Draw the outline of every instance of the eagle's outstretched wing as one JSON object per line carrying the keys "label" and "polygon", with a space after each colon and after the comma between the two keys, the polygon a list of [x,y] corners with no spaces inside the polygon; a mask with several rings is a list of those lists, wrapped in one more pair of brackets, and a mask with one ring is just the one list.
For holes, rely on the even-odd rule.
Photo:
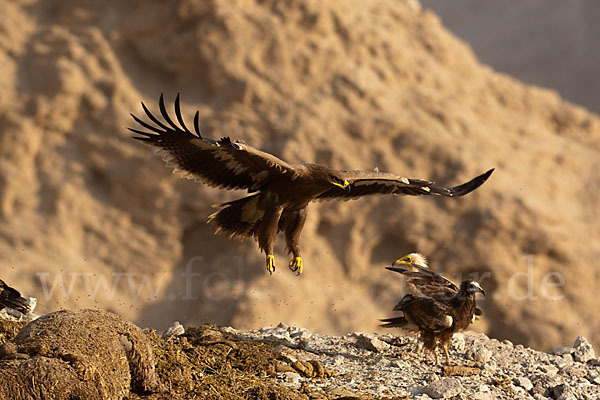
{"label": "eagle's outstretched wing", "polygon": [[400,273],[405,276],[407,282],[413,284],[424,296],[439,300],[447,300],[456,295],[459,289],[455,283],[428,268],[424,268],[411,262],[412,270],[410,270],[401,264],[397,264],[396,266],[386,267],[386,269]]}
{"label": "eagle's outstretched wing", "polygon": [[194,118],[194,133],[185,124],[182,116],[178,94],[175,100],[175,114],[178,124],[171,119],[165,107],[163,94],[160,95],[159,106],[163,121],[155,117],[142,102],[142,108],[152,123],[145,122],[131,113],[133,119],[146,130],[127,128],[138,135],[133,138],[156,147],[167,164],[180,172],[183,177],[195,179],[210,186],[228,189],[247,189],[250,193],[264,188],[274,176],[287,175],[292,179],[296,174],[294,168],[283,160],[238,141],[232,141],[227,137],[215,140],[202,137],[199,128],[199,112],[197,111]]}
{"label": "eagle's outstretched wing", "polygon": [[320,199],[339,199],[348,200],[368,195],[383,194],[412,195],[410,196],[427,195],[439,195],[449,197],[459,197],[467,194],[481,186],[489,177],[495,169],[490,170],[461,185],[450,188],[443,187],[433,182],[416,179],[410,179],[390,173],[371,171],[361,171],[357,170],[345,171],[341,171],[340,176],[349,182],[349,188],[344,189],[337,187],[333,187],[329,190],[318,197]]}
{"label": "eagle's outstretched wing", "polygon": [[24,314],[28,313],[30,309],[27,299],[23,298],[19,292],[13,288],[7,285],[4,281],[0,280],[0,309],[7,307],[18,311]]}

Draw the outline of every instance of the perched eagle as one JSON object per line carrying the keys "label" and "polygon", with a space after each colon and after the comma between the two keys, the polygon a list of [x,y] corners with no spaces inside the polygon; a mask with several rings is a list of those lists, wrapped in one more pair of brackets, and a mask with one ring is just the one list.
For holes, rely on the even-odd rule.
{"label": "perched eagle", "polygon": [[30,311],[30,307],[28,303],[27,299],[23,298],[19,292],[13,288],[7,285],[4,281],[0,280],[0,311],[4,308],[10,308],[18,311],[24,314],[26,314]]}
{"label": "perched eagle", "polygon": [[393,311],[401,311],[404,316],[385,319],[381,320],[383,327],[397,327],[418,330],[425,348],[433,352],[436,365],[439,365],[436,349],[438,342],[442,345],[445,355],[447,364],[449,364],[449,348],[453,334],[458,331],[466,329],[473,321],[476,310],[475,294],[479,292],[486,294],[477,281],[465,280],[457,287],[454,283],[429,269],[400,259],[394,264],[399,266],[387,267],[387,269],[403,274],[408,282],[424,295],[406,294],[395,307]]}
{"label": "perched eagle", "polygon": [[[407,276],[403,274],[403,279],[404,277],[402,295],[410,294],[418,297],[423,296],[427,297],[439,295],[439,286],[431,287],[428,286],[421,281],[419,285],[415,284],[415,281],[420,282],[413,277]],[[395,261],[392,265],[394,267],[398,267],[409,272],[416,272],[418,267],[430,269],[429,268],[426,257],[418,253],[411,253]],[[480,316],[483,315],[482,309],[476,308],[473,318],[473,323],[476,319],[476,316]],[[453,291],[450,291],[449,296],[455,295]],[[437,283],[443,283],[441,281]],[[455,285],[451,282],[452,285]]]}
{"label": "perched eagle", "polygon": [[375,171],[338,171],[324,166],[308,163],[290,164],[270,154],[261,151],[241,141],[233,141],[228,137],[215,140],[202,137],[199,128],[199,111],[194,116],[194,133],[185,125],[180,108],[179,95],[175,98],[174,110],[178,124],[172,120],[167,111],[161,94],[159,105],[162,121],[155,117],[142,102],[142,108],[152,123],[146,122],[132,114],[133,119],[145,129],[127,128],[139,136],[133,137],[157,148],[164,160],[184,177],[200,181],[212,187],[228,189],[245,189],[252,195],[220,205],[221,209],[209,217],[209,222],[216,225],[216,233],[223,232],[231,237],[256,238],[261,250],[266,253],[266,267],[271,274],[275,269],[273,248],[278,232],[284,232],[288,252],[294,255],[288,267],[293,271],[302,272],[303,266],[298,240],[306,218],[308,204],[315,200],[340,199],[346,200],[374,194],[419,195],[439,195],[449,197],[459,197],[471,192],[484,183],[492,173],[492,169],[464,184],[451,188],[446,188],[429,181],[410,179],[393,174]]}

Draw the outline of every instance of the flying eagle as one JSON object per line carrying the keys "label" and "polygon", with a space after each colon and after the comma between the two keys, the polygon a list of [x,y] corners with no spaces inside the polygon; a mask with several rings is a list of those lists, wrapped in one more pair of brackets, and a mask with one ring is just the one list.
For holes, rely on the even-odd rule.
{"label": "flying eagle", "polygon": [[23,298],[19,292],[13,288],[9,286],[2,280],[0,280],[0,311],[4,308],[10,308],[18,311],[24,314],[26,314],[30,311],[30,307],[28,303],[27,299]]}
{"label": "flying eagle", "polygon": [[375,171],[339,171],[323,166],[309,163],[291,164],[240,141],[226,137],[216,140],[201,137],[199,125],[199,111],[194,116],[194,133],[184,124],[178,94],[175,100],[174,109],[178,124],[172,120],[165,107],[162,93],[158,104],[163,121],[155,117],[142,102],[142,108],[152,123],[146,122],[132,114],[133,119],[145,129],[127,128],[137,134],[134,138],[156,147],[158,152],[166,162],[185,178],[194,179],[213,187],[228,189],[245,189],[252,195],[219,205],[221,209],[210,216],[208,221],[216,226],[216,233],[225,233],[230,237],[255,238],[260,248],[266,255],[266,267],[270,274],[276,269],[273,248],[278,232],[284,232],[287,250],[294,256],[288,265],[291,270],[300,274],[304,268],[300,252],[299,239],[306,217],[308,204],[315,200],[341,199],[348,200],[368,195],[383,194],[410,195],[439,195],[449,197],[459,197],[471,192],[484,183],[492,173],[492,169],[464,184],[451,188],[446,188],[429,181],[405,178],[394,174]]}
{"label": "flying eagle", "polygon": [[439,365],[436,349],[438,342],[442,345],[445,355],[447,364],[449,365],[449,346],[454,333],[465,329],[472,323],[476,310],[475,294],[479,292],[486,295],[479,283],[472,280],[464,280],[459,287],[451,281],[425,267],[407,261],[403,258],[395,262],[394,266],[385,268],[404,275],[408,283],[414,286],[423,295],[406,294],[395,307],[393,311],[401,311],[404,316],[385,319],[381,320],[383,328],[397,327],[418,330],[425,348],[433,352],[436,365]]}

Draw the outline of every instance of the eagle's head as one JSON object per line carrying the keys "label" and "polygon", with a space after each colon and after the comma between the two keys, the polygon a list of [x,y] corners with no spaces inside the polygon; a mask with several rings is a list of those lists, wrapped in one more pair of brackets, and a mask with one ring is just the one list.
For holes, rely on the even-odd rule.
{"label": "eagle's head", "polygon": [[485,292],[482,288],[478,282],[470,280],[466,280],[461,283],[461,285],[460,289],[465,292],[469,294],[473,294],[473,295],[478,292],[481,292],[485,297]]}
{"label": "eagle's head", "polygon": [[330,183],[343,189],[348,189],[350,184],[347,180],[341,177],[334,174],[329,174],[329,177]]}
{"label": "eagle's head", "polygon": [[411,253],[397,260],[393,263],[393,266],[414,264],[424,268],[428,268],[427,262],[426,258],[422,255],[418,253]]}

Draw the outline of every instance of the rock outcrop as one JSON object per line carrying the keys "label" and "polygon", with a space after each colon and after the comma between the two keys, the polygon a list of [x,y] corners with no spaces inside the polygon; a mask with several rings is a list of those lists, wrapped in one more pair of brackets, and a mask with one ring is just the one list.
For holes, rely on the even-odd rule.
{"label": "rock outcrop", "polygon": [[81,310],[77,311],[60,311],[45,315],[23,327],[14,339],[0,346],[0,399],[52,400],[73,399],[121,399],[131,391],[142,394],[159,390],[152,349],[144,333],[136,326],[111,313],[98,310]]}

